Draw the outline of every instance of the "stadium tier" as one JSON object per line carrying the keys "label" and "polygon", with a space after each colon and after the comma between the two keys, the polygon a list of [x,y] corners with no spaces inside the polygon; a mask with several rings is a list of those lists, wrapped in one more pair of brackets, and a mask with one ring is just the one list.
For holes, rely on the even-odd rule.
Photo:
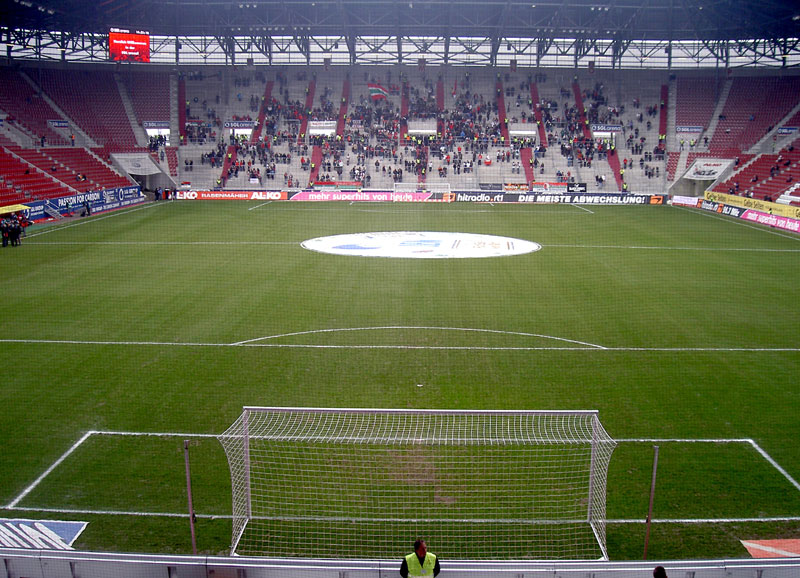
{"label": "stadium tier", "polygon": [[[66,171],[55,178],[80,191],[117,186],[130,181],[110,168],[114,154],[147,152],[173,186],[186,181],[196,188],[258,189],[311,186],[316,181],[358,183],[361,188],[391,190],[396,182],[447,183],[452,190],[477,190],[506,185],[529,187],[535,182],[587,183],[591,191],[663,192],[699,158],[743,159],[789,146],[786,130],[793,130],[800,113],[800,77],[758,75],[723,78],[686,72],[670,77],[658,71],[582,71],[553,69],[535,76],[525,69],[499,72],[484,68],[435,70],[374,67],[366,72],[348,67],[238,70],[212,69],[198,74],[71,67],[69,71],[51,67],[0,70],[7,87],[0,108],[6,115],[5,136],[22,149],[18,154],[46,171],[50,156]],[[754,192],[772,196],[792,187],[789,171],[781,184],[776,180]],[[76,186],[61,175],[74,173],[88,177]],[[153,126],[164,137],[154,140]],[[41,157],[41,146],[54,152]]]}

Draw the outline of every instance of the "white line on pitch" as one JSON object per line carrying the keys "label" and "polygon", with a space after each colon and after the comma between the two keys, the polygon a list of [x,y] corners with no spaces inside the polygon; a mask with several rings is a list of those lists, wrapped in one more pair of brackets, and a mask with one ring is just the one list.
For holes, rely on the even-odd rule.
{"label": "white line on pitch", "polygon": [[767,233],[784,238],[796,241],[800,241],[800,237],[782,233],[771,229],[764,225],[758,226],[737,218],[726,217],[700,209],[672,205],[672,207],[693,213],[702,216],[712,218],[747,228]]}
{"label": "white line on pitch", "polygon": [[[651,523],[676,524],[700,524],[723,523],[752,523],[775,522],[791,522],[800,521],[800,517],[792,516],[786,517],[740,518],[708,518],[652,519]],[[619,524],[646,523],[646,519],[607,519],[605,523],[612,524]]]}
{"label": "white line on pitch", "polygon": [[[15,507],[14,511],[82,515],[104,515],[142,517],[187,518],[189,513],[157,512],[106,510],[100,510],[65,508]],[[650,523],[659,524],[701,524],[724,523],[760,523],[783,522],[795,522],[800,521],[800,517],[787,517],[739,518],[692,518],[670,519],[652,519]],[[647,519],[607,519],[606,524],[645,524]],[[194,513],[197,518],[210,520],[221,519],[233,519],[231,514],[206,514]]]}
{"label": "white line on pitch", "polygon": [[595,214],[595,212],[591,210],[577,204],[572,203],[571,206],[572,206],[579,209],[584,211],[590,214]]}
{"label": "white line on pitch", "polygon": [[268,202],[262,203],[253,207],[248,208],[248,211],[251,211],[259,208],[272,203],[274,201],[266,201]]}
{"label": "white line on pitch", "polygon": [[[5,507],[2,509],[12,509],[16,511],[23,511],[81,515],[85,514],[94,515],[112,515],[125,516],[158,517],[183,518],[188,517],[188,513],[156,512],[107,510],[76,509],[70,508],[49,508],[27,507],[17,507],[13,508]],[[195,513],[195,517],[206,519],[232,519],[232,515],[219,514],[221,515]]]}
{"label": "white line on pitch", "polygon": [[749,442],[757,452],[782,474],[796,489],[800,491],[800,484],[783,468],[764,450],[757,444],[754,440],[750,439]]}
{"label": "white line on pitch", "polygon": [[83,443],[94,432],[88,431],[51,465],[30,485],[21,492],[6,508],[12,508],[28,495],[32,491],[59,465]]}
{"label": "white line on pitch", "polygon": [[[256,343],[248,342],[226,343],[180,342],[63,340],[41,339],[0,339],[0,343],[31,344],[84,345],[96,345],[180,347],[226,347],[292,349],[323,349],[342,350],[347,349],[358,350],[362,349],[385,350],[419,350],[486,351],[547,351],[580,352],[589,351],[618,352],[711,353],[800,353],[800,348],[792,347],[759,348],[733,347],[687,347],[681,348],[659,347],[612,347],[589,345],[577,347],[563,346],[538,347],[530,346],[449,346],[401,345],[340,345],[306,344]],[[267,337],[250,340],[256,341]]]}
{"label": "white line on pitch", "polygon": [[708,247],[681,247],[659,246],[625,246],[603,245],[561,244],[543,244],[542,247],[553,248],[599,249],[641,250],[691,251],[718,252],[746,252],[769,253],[799,253],[800,249],[777,249],[755,248]]}
{"label": "white line on pitch", "polygon": [[[20,501],[34,489],[59,465],[70,455],[89,437],[93,435],[144,437],[214,438],[219,437],[214,434],[167,432],[142,432],[99,430],[89,430],[29,486],[8,505],[0,507],[0,509],[11,510],[74,514],[119,515],[163,517],[186,517],[186,514],[163,512],[146,512],[105,510],[42,508],[16,506]],[[782,474],[796,489],[800,490],[800,484],[795,480],[751,438],[703,438],[699,439],[683,438],[621,438],[614,441],[618,443],[745,443],[751,445],[759,454]],[[773,518],[713,518],[699,519],[692,518],[676,519],[653,519],[653,523],[697,524],[702,523],[739,523],[785,521],[800,521],[800,517],[775,517]],[[614,519],[606,522],[619,524],[636,523],[644,523],[642,519]],[[198,517],[211,519],[220,518],[232,518],[228,515],[198,515]]]}
{"label": "white line on pitch", "polygon": [[27,235],[26,239],[35,237],[87,224],[99,222],[99,221],[114,217],[128,214],[133,212],[137,212],[141,210],[150,209],[157,206],[161,206],[160,204],[148,203],[129,210],[124,210],[114,211],[109,214],[89,219],[80,221],[62,226],[54,226],[41,231],[37,231]]}
{"label": "white line on pitch", "polygon": [[673,439],[637,439],[633,438],[627,439],[623,438],[614,440],[618,443],[628,442],[641,443],[744,443],[750,445],[764,459],[771,465],[796,489],[800,492],[800,484],[764,450],[752,438],[744,438],[738,439],[734,438],[722,439],[681,439],[677,438]]}
{"label": "white line on pitch", "polygon": [[752,443],[752,440],[747,438],[722,438],[718,439],[710,438],[706,439],[676,438],[620,438],[613,440],[618,443],[719,443]]}
{"label": "white line on pitch", "polygon": [[138,432],[122,431],[100,430],[93,430],[87,433],[94,435],[119,436],[142,437],[174,437],[197,438],[216,438],[217,434],[189,433],[167,432]]}
{"label": "white line on pitch", "polygon": [[267,241],[129,241],[101,242],[41,241],[34,241],[29,244],[38,245],[58,245],[117,246],[128,246],[132,245],[139,246],[202,246],[206,245],[225,246],[262,246],[291,245],[295,246],[300,245],[302,241],[293,242]]}
{"label": "white line on pitch", "polygon": [[604,349],[602,346],[595,344],[574,340],[553,336],[521,332],[475,328],[448,327],[428,326],[376,326],[374,327],[353,327],[322,329],[288,333],[262,337],[245,340],[234,343],[233,345],[242,345],[265,340],[303,335],[314,334],[365,331],[408,330],[439,331],[472,332],[479,333],[485,333],[549,339],[593,348]]}

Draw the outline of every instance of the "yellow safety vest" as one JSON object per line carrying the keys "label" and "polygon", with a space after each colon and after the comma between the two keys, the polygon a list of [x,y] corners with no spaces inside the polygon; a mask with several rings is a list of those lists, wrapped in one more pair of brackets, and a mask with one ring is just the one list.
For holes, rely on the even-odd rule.
{"label": "yellow safety vest", "polygon": [[420,565],[419,559],[415,552],[405,556],[409,573],[409,576],[433,576],[433,572],[436,562],[436,555],[429,552],[427,553],[424,561],[424,565]]}

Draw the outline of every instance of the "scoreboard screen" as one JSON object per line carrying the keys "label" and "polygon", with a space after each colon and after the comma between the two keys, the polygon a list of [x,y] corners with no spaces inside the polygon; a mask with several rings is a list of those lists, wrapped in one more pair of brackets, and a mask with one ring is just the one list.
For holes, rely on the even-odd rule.
{"label": "scoreboard screen", "polygon": [[150,36],[149,32],[143,31],[133,31],[125,29],[115,28],[111,28],[109,34],[109,57],[111,60],[124,62],[150,62]]}

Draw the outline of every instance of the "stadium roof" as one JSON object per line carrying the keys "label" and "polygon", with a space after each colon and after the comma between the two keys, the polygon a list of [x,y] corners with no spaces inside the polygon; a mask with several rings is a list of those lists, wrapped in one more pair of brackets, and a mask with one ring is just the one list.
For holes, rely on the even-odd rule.
{"label": "stadium roof", "polygon": [[330,36],[404,36],[526,38],[620,38],[642,40],[702,40],[797,39],[800,35],[800,3],[794,0],[452,0],[97,0],[4,0],[0,5],[0,27],[5,30],[42,30],[78,33],[104,33],[111,27],[145,30],[155,35],[173,36],[228,36],[238,34]]}

